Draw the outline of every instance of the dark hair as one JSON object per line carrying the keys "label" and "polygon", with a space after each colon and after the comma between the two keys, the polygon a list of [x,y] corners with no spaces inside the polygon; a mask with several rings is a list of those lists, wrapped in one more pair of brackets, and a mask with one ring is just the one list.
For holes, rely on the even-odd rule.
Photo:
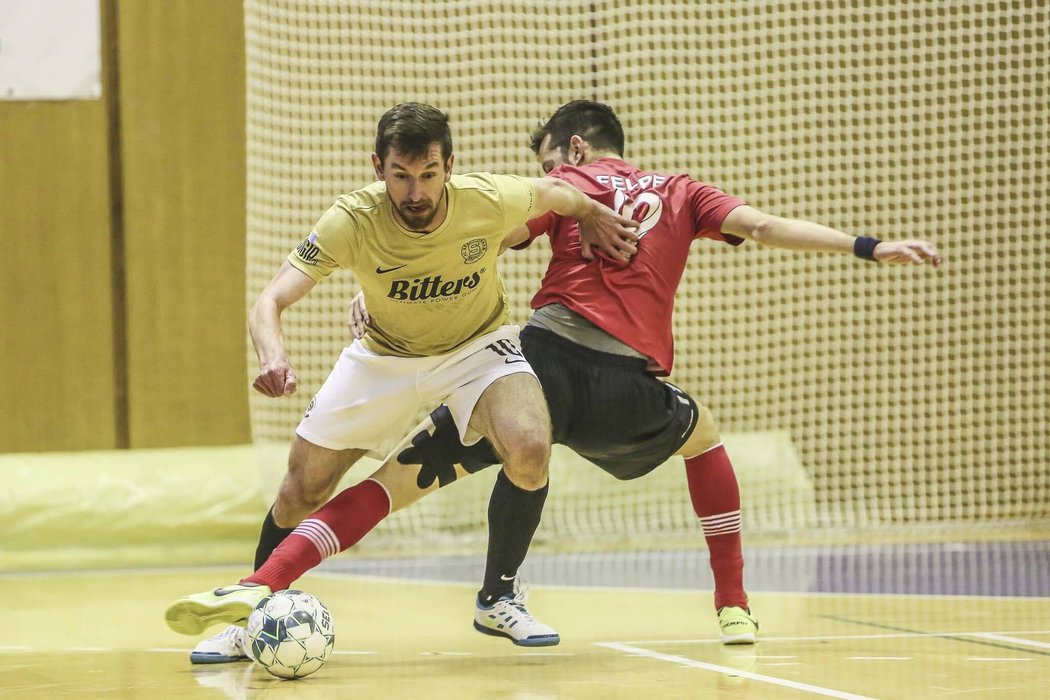
{"label": "dark hair", "polygon": [[530,146],[534,152],[538,153],[544,139],[549,134],[551,138],[550,146],[563,152],[567,152],[572,135],[578,135],[599,151],[611,150],[618,155],[623,155],[625,138],[622,125],[612,108],[602,103],[588,100],[574,100],[559,107],[547,122],[533,132],[530,139]]}
{"label": "dark hair", "polygon": [[433,142],[440,142],[444,162],[452,155],[453,146],[448,117],[445,113],[427,104],[411,102],[397,105],[386,112],[379,120],[375,144],[375,152],[383,161],[391,147],[400,153],[413,158],[423,156]]}

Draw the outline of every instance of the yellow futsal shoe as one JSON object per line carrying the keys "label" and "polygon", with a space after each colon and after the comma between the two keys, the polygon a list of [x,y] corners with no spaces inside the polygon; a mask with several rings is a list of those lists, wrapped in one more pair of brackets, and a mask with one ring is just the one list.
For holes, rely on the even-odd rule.
{"label": "yellow futsal shoe", "polygon": [[165,614],[166,622],[171,629],[184,635],[198,635],[213,624],[223,623],[245,625],[250,614],[258,604],[272,593],[269,587],[256,584],[235,584],[181,598],[170,605]]}
{"label": "yellow futsal shoe", "polygon": [[757,638],[759,626],[757,620],[744,608],[733,606],[727,606],[719,609],[718,616],[722,638],[722,643],[726,645],[735,645],[754,644]]}

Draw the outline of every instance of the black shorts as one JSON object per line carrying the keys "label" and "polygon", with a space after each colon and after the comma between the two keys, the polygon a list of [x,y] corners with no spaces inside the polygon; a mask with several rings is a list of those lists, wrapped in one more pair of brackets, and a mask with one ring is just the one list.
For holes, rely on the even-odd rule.
{"label": "black shorts", "polygon": [[576,344],[544,329],[527,326],[520,333],[522,350],[540,380],[552,418],[553,442],[565,445],[618,479],[626,480],[644,476],[675,454],[688,438],[697,422],[699,409],[694,400],[672,384],[658,379],[646,371],[646,362],[641,359],[600,352]]}

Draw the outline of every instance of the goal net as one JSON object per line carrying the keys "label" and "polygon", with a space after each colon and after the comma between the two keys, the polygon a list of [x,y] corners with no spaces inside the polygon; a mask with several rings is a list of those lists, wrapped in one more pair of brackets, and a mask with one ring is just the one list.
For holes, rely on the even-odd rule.
{"label": "goal net", "polygon": [[[697,242],[677,297],[675,381],[712,409],[742,478],[746,532],[765,532],[972,526],[1006,528],[1050,519],[1047,380],[1048,68],[1050,25],[1045,4],[1013,2],[770,2],[475,0],[360,2],[246,0],[248,143],[248,294],[250,302],[336,196],[373,181],[369,156],[379,115],[401,101],[427,101],[451,114],[457,170],[541,174],[527,146],[528,133],[562,103],[580,97],[602,100],[617,109],[627,131],[627,159],[645,169],[687,172],[773,214],[818,221],[855,234],[934,240],[946,255],[943,269],[877,266],[844,256],[793,253],[746,244],[739,248]],[[552,466],[552,491],[540,535],[558,539],[697,536],[680,467],[663,468],[640,482],[621,484],[559,450]],[[358,289],[351,273],[342,270],[284,315],[285,338],[301,391],[290,400],[251,399],[254,440],[274,453],[278,471],[300,414],[346,343],[345,304]],[[416,543],[482,539],[488,478],[483,473],[387,520],[374,537]],[[523,324],[550,250],[542,243],[501,260],[515,322]]]}

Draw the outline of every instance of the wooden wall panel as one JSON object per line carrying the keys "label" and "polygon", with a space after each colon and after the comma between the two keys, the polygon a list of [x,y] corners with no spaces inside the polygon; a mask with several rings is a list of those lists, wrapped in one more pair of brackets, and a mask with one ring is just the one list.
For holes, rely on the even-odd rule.
{"label": "wooden wall panel", "polygon": [[122,142],[127,280],[129,433],[131,447],[249,443],[245,338],[245,91],[243,5],[233,0],[186,0],[174,3],[119,3]]}
{"label": "wooden wall panel", "polygon": [[105,111],[101,100],[62,102],[0,102],[0,365],[5,373],[0,397],[0,452],[115,448],[114,381],[109,197]]}

